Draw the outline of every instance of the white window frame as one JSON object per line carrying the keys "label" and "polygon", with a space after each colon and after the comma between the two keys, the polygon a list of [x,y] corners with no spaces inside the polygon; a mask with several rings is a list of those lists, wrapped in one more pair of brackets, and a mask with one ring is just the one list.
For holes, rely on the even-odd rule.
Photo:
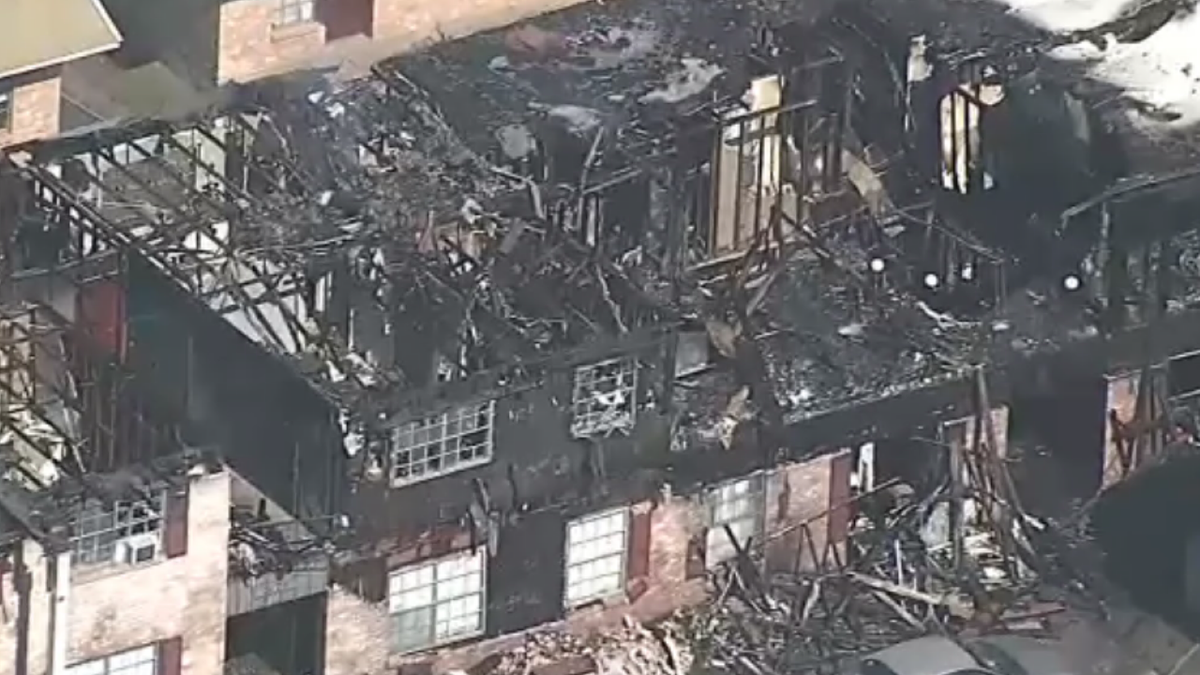
{"label": "white window frame", "polygon": [[[151,500],[117,501],[109,508],[91,499],[71,518],[71,534],[69,540],[72,551],[73,564],[79,566],[111,564],[146,564],[162,559],[166,524],[166,490],[154,492]],[[119,553],[131,546],[153,552],[148,559],[140,561],[129,561],[121,558]]]}
{"label": "white window frame", "polygon": [[279,28],[310,23],[315,20],[315,8],[316,0],[277,0],[273,22],[273,27]]}
{"label": "white window frame", "polygon": [[161,671],[159,645],[153,644],[108,655],[100,658],[69,665],[65,670],[65,675],[158,675]]}
{"label": "white window frame", "polygon": [[760,538],[765,529],[766,501],[766,475],[760,471],[752,474],[727,481],[711,487],[706,492],[706,503],[709,518],[705,546],[705,564],[710,570],[735,558],[736,552],[725,531],[725,525],[729,525],[735,536],[741,538],[738,544],[745,547],[748,537]]}
{"label": "white window frame", "polygon": [[10,89],[0,89],[0,131],[8,132],[12,131],[15,101],[14,90]]}
{"label": "white window frame", "polygon": [[[483,634],[486,626],[487,556],[485,547],[477,547],[474,552],[470,550],[404,567],[390,572],[388,579],[388,610],[392,623],[391,648],[394,653],[413,653],[476,637]],[[422,640],[401,641],[402,629],[401,623],[405,617],[419,616],[422,612],[426,613],[428,635]],[[473,626],[455,628],[455,621],[473,616],[477,618]],[[411,633],[424,624],[415,624],[408,627]]]}
{"label": "white window frame", "polygon": [[[494,455],[495,421],[495,400],[455,407],[447,411],[402,423],[392,431],[389,458],[390,480],[393,487],[407,486],[490,463]],[[466,438],[481,433],[483,438],[464,446]],[[430,457],[439,457],[437,468],[430,468]],[[470,457],[462,457],[465,450]],[[420,474],[415,471],[420,466]]]}
{"label": "white window frame", "polygon": [[[572,388],[571,433],[576,439],[597,435],[631,431],[636,419],[638,379],[638,361],[632,355],[605,360],[580,366],[575,369]],[[609,406],[602,401],[602,397],[616,397],[620,401]],[[604,369],[615,368],[615,373],[604,373]],[[610,383],[608,387],[596,386]]]}
{"label": "white window frame", "polygon": [[622,595],[625,589],[630,532],[630,516],[628,508],[622,507],[587,515],[568,522],[565,542],[564,605],[569,609],[600,600]]}

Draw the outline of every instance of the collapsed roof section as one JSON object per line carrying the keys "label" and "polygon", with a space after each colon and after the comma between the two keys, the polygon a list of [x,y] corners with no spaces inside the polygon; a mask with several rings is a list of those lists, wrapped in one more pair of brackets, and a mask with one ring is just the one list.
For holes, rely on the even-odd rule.
{"label": "collapsed roof section", "polygon": [[1049,292],[1012,291],[1011,271],[1025,251],[976,223],[980,210],[959,199],[1005,178],[981,150],[984,113],[1002,94],[984,69],[965,57],[953,71],[967,78],[920,93],[921,69],[901,74],[870,21],[852,16],[812,26],[760,30],[731,15],[711,26],[669,3],[625,3],[549,18],[544,26],[486,35],[380,63],[367,78],[347,84],[292,77],[234,90],[229,105],[185,121],[148,121],[27,146],[18,157],[20,242],[9,262],[15,274],[122,256],[141,259],[301,375],[350,418],[374,425],[451,381],[501,388],[563,363],[563,354],[592,345],[656,339],[663,331],[700,330],[738,367],[735,387],[752,389],[754,402],[789,420],[953,377],[992,350],[1030,349],[1061,340],[1082,323],[1076,307],[1053,296],[1059,279],[1037,280]]}
{"label": "collapsed roof section", "polygon": [[[936,246],[961,248],[996,268],[990,277],[1002,281],[1002,261],[928,211],[918,213],[892,205],[848,124],[853,77],[835,45],[815,39],[801,50],[783,48],[751,30],[742,30],[744,53],[718,63],[683,54],[712,43],[680,16],[650,17],[642,14],[567,32],[520,30],[381,64],[370,77],[344,86],[283,80],[237,91],[234,103],[215,113],[182,122],[148,121],[27,147],[19,172],[31,188],[20,215],[33,241],[15,263],[19,269],[49,268],[119,250],[144,259],[250,338],[303,373],[314,386],[350,414],[374,417],[397,405],[396,393],[485,372],[500,383],[541,359],[589,341],[731,312],[772,316],[776,380],[791,381],[783,401],[824,400],[810,382],[825,381],[851,398],[879,388],[875,375],[844,382],[844,372],[868,372],[884,362],[925,374],[950,362],[928,336],[938,323],[901,289],[872,287],[861,271],[899,250],[896,231],[912,232]],[[877,331],[908,356],[880,358],[862,343]],[[476,120],[450,121],[469,97],[489,103]],[[829,287],[826,270],[840,268],[852,287]],[[731,310],[728,298],[749,292],[751,301]],[[444,86],[420,87],[415,81],[440,75]]]}

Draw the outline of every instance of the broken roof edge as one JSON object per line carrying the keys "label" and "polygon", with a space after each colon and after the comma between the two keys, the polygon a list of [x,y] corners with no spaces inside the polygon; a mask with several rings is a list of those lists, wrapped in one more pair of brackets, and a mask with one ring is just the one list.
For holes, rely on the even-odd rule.
{"label": "broken roof edge", "polygon": [[543,377],[530,371],[550,371],[582,365],[595,361],[631,355],[659,346],[663,338],[673,333],[685,323],[680,321],[668,321],[658,324],[637,328],[621,335],[601,334],[575,346],[539,358],[501,365],[471,375],[461,380],[434,383],[423,387],[404,387],[396,391],[382,392],[383,398],[371,413],[363,412],[360,416],[379,420],[386,424],[422,417],[435,412],[439,409],[456,406],[471,398],[496,400],[541,386]]}

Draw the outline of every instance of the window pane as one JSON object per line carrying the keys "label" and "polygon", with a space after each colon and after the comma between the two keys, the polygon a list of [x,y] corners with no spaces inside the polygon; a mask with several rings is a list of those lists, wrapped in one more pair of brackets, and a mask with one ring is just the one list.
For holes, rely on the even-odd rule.
{"label": "window pane", "polygon": [[575,372],[572,400],[572,414],[571,431],[574,436],[581,437],[629,430],[633,426],[635,411],[637,361],[633,359],[621,358],[580,367]]}
{"label": "window pane", "polygon": [[567,601],[568,605],[578,604],[619,593],[623,586],[624,565],[627,541],[627,513],[623,510],[583,518],[568,524],[567,567],[566,571]]}
{"label": "window pane", "polygon": [[393,619],[395,623],[395,643],[398,651],[411,651],[426,648],[433,645],[433,607],[393,614]]}

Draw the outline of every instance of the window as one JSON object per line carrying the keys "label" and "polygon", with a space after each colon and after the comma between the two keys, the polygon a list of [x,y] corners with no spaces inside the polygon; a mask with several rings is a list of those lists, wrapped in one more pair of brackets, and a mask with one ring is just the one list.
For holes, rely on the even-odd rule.
{"label": "window", "polygon": [[313,21],[315,0],[278,0],[276,15],[274,23],[275,27],[281,27],[299,24]]}
{"label": "window", "polygon": [[486,463],[491,460],[493,447],[494,402],[488,402],[456,408],[440,414],[405,423],[395,430],[391,462],[392,484],[399,486],[418,482]]}
{"label": "window", "polygon": [[13,103],[13,94],[12,90],[0,90],[0,131],[7,131],[11,130],[12,123]]}
{"label": "window", "polygon": [[573,387],[571,434],[576,437],[631,430],[634,422],[635,409],[637,362],[631,358],[619,358],[576,368]]}
{"label": "window", "polygon": [[473,553],[467,552],[439,560],[403,568],[392,573],[389,578],[389,609],[394,625],[394,647],[397,652],[411,652],[478,635],[483,631],[485,556],[484,548],[480,548]]}
{"label": "window", "polygon": [[618,594],[623,591],[624,581],[628,525],[628,510],[622,509],[589,516],[568,523],[566,561],[566,606],[573,607]]}
{"label": "window", "polygon": [[710,522],[706,535],[705,562],[710,568],[733,559],[736,552],[725,530],[727,524],[742,547],[752,538],[757,538],[762,532],[765,507],[764,478],[761,474],[731,481],[711,489],[707,494]]}
{"label": "window", "polygon": [[159,671],[158,662],[158,649],[156,645],[143,647],[72,665],[66,668],[66,675],[157,675]]}
{"label": "window", "polygon": [[159,559],[162,546],[163,518],[165,511],[165,492],[159,492],[149,501],[120,501],[108,507],[93,501],[86,504],[72,523],[71,543],[74,563],[81,565],[97,564],[114,562],[128,564],[136,564]]}

